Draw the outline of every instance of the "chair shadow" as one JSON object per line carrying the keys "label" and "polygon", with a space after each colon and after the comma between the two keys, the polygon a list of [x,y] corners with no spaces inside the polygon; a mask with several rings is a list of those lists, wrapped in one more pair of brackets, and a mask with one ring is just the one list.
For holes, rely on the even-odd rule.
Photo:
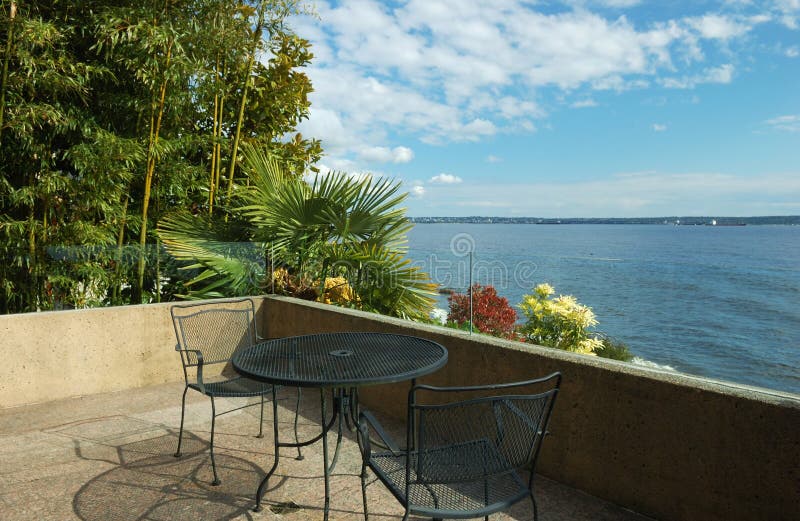
{"label": "chair shadow", "polygon": [[[173,457],[177,442],[177,433],[170,433],[117,446],[118,461],[114,467],[93,478],[83,485],[73,498],[73,510],[79,519],[86,521],[130,521],[148,519],[160,519],[177,521],[251,519],[255,488],[265,472],[258,466],[244,459],[224,453],[216,454],[217,467],[224,478],[219,486],[211,486],[212,475],[208,455],[208,442],[185,431],[181,458]],[[272,485],[270,490],[281,486],[283,479]],[[105,457],[97,461],[110,462]]]}
{"label": "chair shadow", "polygon": [[[322,501],[307,500],[301,490],[315,489],[321,493],[322,473],[317,456],[312,456],[320,447],[303,449],[311,452],[312,457],[304,462],[295,462],[293,449],[282,449],[281,461],[287,463],[271,480],[264,496],[265,513],[253,514],[255,491],[267,470],[251,461],[257,453],[262,464],[271,465],[271,442],[267,443],[266,454],[245,449],[237,442],[221,444],[215,454],[217,468],[222,481],[219,486],[211,486],[212,476],[208,439],[184,429],[181,458],[173,457],[177,446],[178,430],[160,423],[118,414],[112,415],[61,425],[47,431],[70,439],[77,459],[98,462],[106,470],[85,482],[72,498],[72,509],[77,518],[86,521],[195,520],[224,521],[238,519],[246,520],[290,514],[300,509],[310,515],[321,514]],[[300,412],[301,424],[305,435],[313,435],[318,428],[319,400],[305,398]],[[292,410],[281,411],[280,427],[287,439],[291,436]],[[357,514],[356,505],[343,507],[339,498],[330,513],[335,516]],[[336,475],[357,481],[358,472],[347,468],[351,465],[340,460]],[[230,432],[222,432],[222,439],[243,436],[249,435]],[[354,443],[355,435],[344,428],[343,437]],[[285,391],[281,401],[288,398],[293,410],[294,396]],[[376,508],[376,520],[388,516],[381,508]],[[335,443],[335,432],[330,432],[329,443]],[[251,413],[257,425],[257,409]]]}

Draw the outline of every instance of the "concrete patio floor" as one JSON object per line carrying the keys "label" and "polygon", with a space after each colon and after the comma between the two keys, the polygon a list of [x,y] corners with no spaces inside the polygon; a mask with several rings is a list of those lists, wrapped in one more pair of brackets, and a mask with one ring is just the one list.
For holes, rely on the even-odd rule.
{"label": "concrete patio floor", "polygon": [[[265,419],[263,438],[257,439],[259,407],[249,407],[217,418],[216,459],[222,485],[213,487],[208,447],[210,423],[210,400],[191,390],[188,395],[183,457],[175,458],[183,384],[168,384],[124,392],[96,395],[31,406],[0,410],[0,521],[67,520],[100,521],[297,520],[322,519],[323,489],[321,442],[304,449],[305,460],[297,461],[294,449],[281,449],[282,459],[266,493],[264,510],[253,513],[255,487],[273,463],[272,424]],[[650,519],[539,476],[536,491],[541,521],[644,521]],[[363,520],[359,475],[361,458],[353,436],[346,436],[331,484],[331,520]],[[401,519],[403,510],[386,489],[371,476],[367,490],[371,520]],[[300,421],[300,437],[309,437],[319,432],[319,400],[317,391],[305,391]],[[295,391],[284,389],[279,396],[281,433],[290,436]],[[525,500],[506,513],[493,515],[491,519],[532,519],[531,503]],[[218,400],[217,411],[243,405],[243,400]]]}

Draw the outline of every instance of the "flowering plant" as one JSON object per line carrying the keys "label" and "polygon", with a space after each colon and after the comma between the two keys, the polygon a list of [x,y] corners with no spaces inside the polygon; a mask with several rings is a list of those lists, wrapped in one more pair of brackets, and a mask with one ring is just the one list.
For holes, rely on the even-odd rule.
{"label": "flowering plant", "polygon": [[484,287],[479,284],[474,284],[466,294],[453,293],[448,297],[449,307],[448,322],[455,322],[459,327],[470,322],[470,308],[469,291],[472,291],[472,322],[474,327],[481,332],[504,338],[515,338],[515,324],[517,317],[517,313],[509,304],[507,298],[498,296],[494,287],[489,285]]}
{"label": "flowering plant", "polygon": [[343,276],[329,277],[325,279],[324,288],[324,293],[317,299],[327,304],[337,304],[345,306],[359,301],[358,297],[349,283]]}
{"label": "flowering plant", "polygon": [[326,277],[323,285],[318,281],[312,281],[306,278],[294,276],[286,269],[281,267],[272,272],[272,284],[271,289],[277,294],[286,294],[307,300],[314,300],[328,304],[335,304],[343,306],[347,306],[360,303],[360,299],[345,277],[340,276],[334,277]]}
{"label": "flowering plant", "polygon": [[575,297],[568,295],[561,295],[551,298],[555,291],[551,285],[544,283],[536,286],[531,295],[525,295],[519,307],[527,320],[520,330],[529,342],[575,352],[594,355],[603,344],[601,339],[588,330],[598,323],[592,309],[577,302]]}

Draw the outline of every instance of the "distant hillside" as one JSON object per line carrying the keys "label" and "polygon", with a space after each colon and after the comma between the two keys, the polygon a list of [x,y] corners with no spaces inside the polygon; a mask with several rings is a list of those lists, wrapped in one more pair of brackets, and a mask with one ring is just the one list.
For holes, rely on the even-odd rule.
{"label": "distant hillside", "polygon": [[752,217],[706,216],[681,216],[626,218],[557,218],[519,217],[492,217],[480,216],[458,217],[410,217],[411,222],[420,224],[433,223],[464,223],[487,224],[614,224],[681,225],[715,225],[719,226],[748,225],[800,225],[800,215],[792,216],[756,216]]}

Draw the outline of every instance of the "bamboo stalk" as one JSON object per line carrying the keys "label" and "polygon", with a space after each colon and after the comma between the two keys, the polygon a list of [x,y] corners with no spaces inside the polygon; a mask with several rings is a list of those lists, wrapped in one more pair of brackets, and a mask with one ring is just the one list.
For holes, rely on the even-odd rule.
{"label": "bamboo stalk", "polygon": [[[219,125],[217,131],[215,144],[216,162],[216,167],[214,179],[216,197],[219,198],[222,166],[222,137],[224,118],[224,110],[226,99],[225,89],[223,89],[220,95],[219,118]],[[221,66],[220,73],[217,79],[220,80],[224,79],[227,73],[227,64],[223,55],[221,62]]]}
{"label": "bamboo stalk", "polygon": [[147,228],[147,222],[152,183],[156,164],[155,149],[158,143],[160,129],[163,117],[168,78],[167,72],[169,68],[171,57],[171,53],[174,40],[170,39],[166,54],[164,73],[164,78],[161,84],[160,89],[157,115],[155,125],[151,119],[150,141],[148,144],[148,160],[143,198],[142,219],[139,244],[140,245],[137,283],[140,299],[143,294],[144,275],[145,267],[145,251]]}
{"label": "bamboo stalk", "polygon": [[[30,208],[28,212],[28,271],[30,278],[30,283],[29,294],[31,310],[38,310],[37,300],[40,295],[38,276],[39,272],[38,261],[36,253],[36,218],[35,214],[36,196],[32,197]],[[35,175],[31,172],[28,177],[28,183],[32,190],[35,183]]]}
{"label": "bamboo stalk", "polygon": [[120,292],[120,278],[122,267],[122,256],[127,218],[127,212],[129,200],[127,193],[123,196],[124,200],[119,231],[117,239],[117,250],[115,270],[115,284],[112,293],[112,302],[115,304],[119,304]]}
{"label": "bamboo stalk", "polygon": [[256,53],[261,36],[263,27],[265,20],[266,2],[261,1],[259,5],[258,21],[253,34],[253,39],[247,64],[242,92],[233,144],[231,148],[231,153],[228,176],[227,198],[231,199],[233,188],[233,182],[240,138],[250,81]]}
{"label": "bamboo stalk", "polygon": [[218,197],[220,188],[220,184],[222,165],[222,159],[221,155],[222,151],[222,145],[221,141],[224,117],[224,109],[226,97],[223,93],[220,97],[220,106],[219,115],[220,113],[219,125],[215,145],[216,157],[215,186],[215,191]]}
{"label": "bamboo stalk", "polygon": [[214,86],[215,90],[214,99],[212,141],[212,148],[210,172],[209,203],[209,214],[213,214],[213,209],[216,190],[215,175],[216,177],[217,145],[217,138],[218,128],[221,124],[221,113],[219,105],[220,100],[219,89],[219,77],[220,57],[218,52],[215,59],[214,74]]}
{"label": "bamboo stalk", "polygon": [[9,25],[2,72],[2,77],[0,80],[0,139],[2,136],[4,122],[6,87],[8,72],[8,67],[10,59],[13,41],[14,22],[15,20],[17,8],[16,3],[12,0],[10,4],[9,21]]}
{"label": "bamboo stalk", "polygon": [[213,214],[213,210],[215,195],[215,182],[216,160],[216,145],[217,127],[219,122],[218,117],[219,96],[216,92],[214,98],[214,103],[212,139],[212,149],[210,171],[210,175],[209,198],[208,202],[209,206],[209,214]]}

